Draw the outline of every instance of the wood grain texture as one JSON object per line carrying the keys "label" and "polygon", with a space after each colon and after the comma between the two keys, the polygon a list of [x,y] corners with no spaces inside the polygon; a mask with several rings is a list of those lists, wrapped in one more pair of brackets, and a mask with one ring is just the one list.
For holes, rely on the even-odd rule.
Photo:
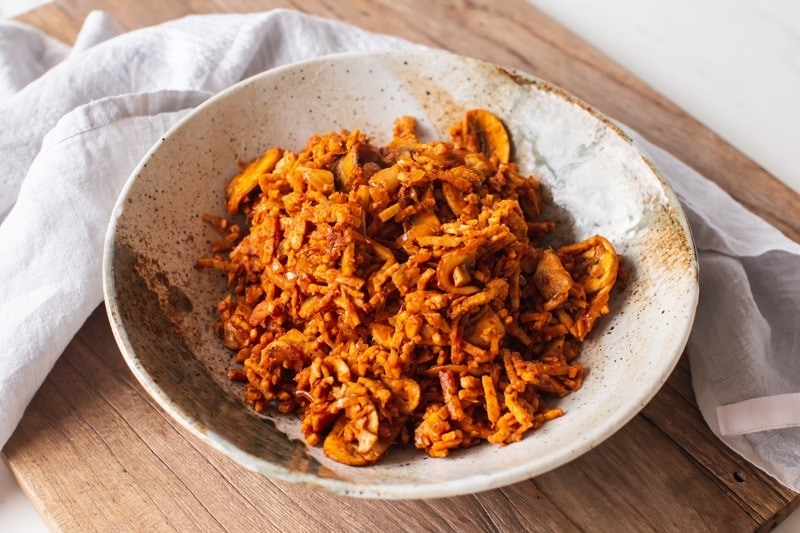
{"label": "wood grain texture", "polygon": [[[116,347],[103,308],[98,308],[77,334],[38,393],[4,452],[9,466],[49,524],[56,530],[205,531],[245,530],[274,531],[370,531],[423,530],[446,531],[627,530],[767,530],[800,505],[800,495],[785,489],[725,447],[706,426],[693,398],[688,360],[684,357],[662,390],[633,421],[597,448],[565,466],[531,480],[474,495],[419,501],[376,501],[352,499],[272,480],[244,469],[187,433],[162,411],[135,381]],[[390,34],[528,71],[559,85],[635,129],[685,161],[792,238],[800,242],[800,197],[684,112],[523,0],[491,1],[356,0],[336,3],[329,0],[260,1],[224,0],[60,0],[18,18],[71,44],[88,12],[102,8],[117,18],[125,29],[133,29],[192,13],[261,11],[281,6],[353,23],[369,30]]]}

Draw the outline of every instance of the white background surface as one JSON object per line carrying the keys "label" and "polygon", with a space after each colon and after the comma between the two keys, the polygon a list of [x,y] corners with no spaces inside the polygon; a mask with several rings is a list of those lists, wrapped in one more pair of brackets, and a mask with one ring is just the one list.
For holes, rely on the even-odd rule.
{"label": "white background surface", "polygon": [[800,146],[800,2],[794,0],[529,0],[686,111],[796,191],[800,192],[800,165],[797,158]]}
{"label": "white background surface", "polygon": [[[800,167],[797,158],[800,146],[800,3],[795,0],[634,0],[529,0],[692,115],[789,186],[800,193]],[[0,532],[23,531],[33,533],[48,530],[3,463],[0,467]],[[38,0],[0,0],[0,16],[12,17],[45,2]],[[800,510],[775,529],[780,533],[800,532]]]}

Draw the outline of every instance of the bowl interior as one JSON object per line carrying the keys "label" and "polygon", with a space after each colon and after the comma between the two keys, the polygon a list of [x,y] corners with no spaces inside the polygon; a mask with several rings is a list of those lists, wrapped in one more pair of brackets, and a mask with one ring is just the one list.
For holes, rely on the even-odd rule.
{"label": "bowl interior", "polygon": [[[149,153],[131,177],[117,205],[107,239],[104,280],[107,309],[120,349],[138,379],[159,404],[198,436],[254,471],[351,495],[392,498],[443,496],[488,489],[535,476],[569,461],[600,443],[636,415],[664,383],[683,350],[692,322],[698,294],[697,263],[689,230],[676,198],[647,157],[613,123],[571,95],[529,75],[446,53],[417,51],[339,54],[272,70],[251,78],[212,98],[175,126]],[[611,314],[603,317],[584,345],[580,361],[589,369],[583,388],[558,402],[566,414],[527,435],[524,441],[503,447],[484,445],[454,453],[446,459],[431,459],[413,448],[393,448],[381,462],[367,468],[348,467],[328,460],[319,448],[308,448],[293,417],[255,415],[242,400],[242,388],[225,377],[233,356],[214,334],[215,304],[228,291],[222,274],[194,269],[195,260],[207,252],[215,234],[201,219],[202,213],[224,216],[223,188],[241,165],[275,144],[298,151],[312,133],[359,128],[381,144],[390,138],[394,120],[401,115],[414,115],[423,139],[447,138],[447,129],[470,108],[486,108],[503,119],[514,143],[513,156],[523,172],[540,178],[548,217],[559,225],[553,243],[569,243],[600,233],[613,242],[631,276],[626,289],[613,293]]]}

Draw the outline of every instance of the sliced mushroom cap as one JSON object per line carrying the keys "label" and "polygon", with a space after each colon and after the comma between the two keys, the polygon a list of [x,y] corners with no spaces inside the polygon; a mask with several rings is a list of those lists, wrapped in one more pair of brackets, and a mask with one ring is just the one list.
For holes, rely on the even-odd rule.
{"label": "sliced mushroom cap", "polygon": [[551,250],[547,249],[543,253],[537,265],[533,278],[534,284],[545,299],[544,310],[548,311],[554,309],[567,300],[569,292],[573,285],[573,280],[562,264],[556,253]]}
{"label": "sliced mushroom cap", "polygon": [[497,343],[502,339],[505,334],[505,328],[501,320],[493,311],[477,319],[472,327],[472,330],[466,338],[467,341],[481,348],[489,349],[493,342]]}
{"label": "sliced mushroom cap", "polygon": [[346,440],[345,435],[347,428],[348,419],[345,415],[341,415],[337,420],[330,432],[324,440],[323,445],[323,452],[330,458],[338,462],[351,466],[364,466],[374,463],[380,456],[369,452],[365,453],[359,453],[358,448],[359,444],[357,440]]}
{"label": "sliced mushroom cap", "polygon": [[397,244],[410,253],[416,249],[416,239],[422,236],[435,235],[441,230],[441,222],[434,212],[426,211],[413,215],[409,220],[410,227],[397,240]]}
{"label": "sliced mushroom cap", "polygon": [[445,182],[442,185],[442,194],[445,201],[450,209],[457,218],[466,210],[467,204],[464,198],[464,193],[459,190],[452,184]]}
{"label": "sliced mushroom cap", "polygon": [[471,285],[467,285],[471,279],[469,275],[469,271],[474,263],[476,251],[475,246],[466,246],[443,254],[436,270],[438,286],[442,291],[462,295],[468,295],[477,293],[479,288]]}
{"label": "sliced mushroom cap", "polygon": [[393,392],[393,400],[400,413],[404,415],[411,414],[419,405],[422,395],[421,388],[417,381],[407,378],[400,378],[396,379],[384,377],[382,381]]}
{"label": "sliced mushroom cap", "polygon": [[615,282],[619,267],[619,260],[613,245],[605,238],[601,236],[594,236],[581,242],[562,247],[558,251],[558,255],[567,255],[580,256],[580,262],[578,266],[580,270],[577,281],[582,286],[587,294],[593,294],[605,288],[608,289]]}
{"label": "sliced mushroom cap", "polygon": [[326,195],[332,193],[334,190],[334,174],[330,171],[323,169],[312,168],[300,166],[294,170],[301,175],[303,180],[310,188]]}
{"label": "sliced mushroom cap", "polygon": [[263,175],[272,172],[282,156],[283,150],[277,147],[273,147],[268,150],[260,157],[252,162],[244,168],[244,170],[232,178],[226,187],[226,191],[227,200],[226,205],[228,212],[232,215],[237,213],[241,201],[257,187],[259,183],[259,178]]}
{"label": "sliced mushroom cap", "polygon": [[349,420],[346,415],[341,415],[334,424],[332,429],[323,442],[323,451],[327,456],[335,461],[351,466],[365,466],[376,463],[395,440],[405,422],[405,417],[399,417],[395,419],[389,428],[388,435],[379,438],[369,439],[372,443],[368,450],[358,450],[364,439],[347,440],[346,435],[348,429],[355,433],[366,431],[351,427],[347,428]]}
{"label": "sliced mushroom cap", "polygon": [[345,191],[349,191],[352,185],[356,180],[361,170],[358,164],[357,150],[351,149],[343,156],[339,158],[333,166],[333,173],[335,178],[335,182],[337,190]]}
{"label": "sliced mushroom cap", "polygon": [[466,135],[475,140],[477,150],[490,158],[493,154],[502,163],[508,163],[510,159],[510,140],[506,129],[502,121],[494,114],[482,109],[475,109],[466,112],[464,120],[464,128]]}

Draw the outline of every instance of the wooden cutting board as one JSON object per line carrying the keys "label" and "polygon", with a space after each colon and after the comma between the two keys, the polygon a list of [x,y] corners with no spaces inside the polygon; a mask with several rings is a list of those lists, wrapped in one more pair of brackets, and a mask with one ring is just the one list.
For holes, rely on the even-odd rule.
{"label": "wooden cutting board", "polygon": [[[704,423],[693,396],[688,359],[684,357],[662,390],[635,419],[607,441],[579,459],[535,479],[474,495],[421,501],[376,501],[347,498],[273,480],[247,471],[183,430],[155,404],[133,378],[117,349],[102,306],[95,311],[69,345],[33,401],[14,435],[3,450],[7,463],[48,524],[55,530],[76,531],[215,531],[220,530],[329,531],[462,530],[466,531],[595,530],[768,530],[800,505],[800,497],[747,463],[718,440]],[[63,0],[18,17],[71,44],[89,10],[104,9],[129,30],[191,13],[260,11],[285,6],[525,70],[560,85],[606,113],[630,125],[701,172],[796,241],[800,241],[800,197],[687,114],[523,0],[498,2],[471,0],[355,0],[340,3],[323,0],[269,1],[199,0],[172,2],[157,0]]]}

